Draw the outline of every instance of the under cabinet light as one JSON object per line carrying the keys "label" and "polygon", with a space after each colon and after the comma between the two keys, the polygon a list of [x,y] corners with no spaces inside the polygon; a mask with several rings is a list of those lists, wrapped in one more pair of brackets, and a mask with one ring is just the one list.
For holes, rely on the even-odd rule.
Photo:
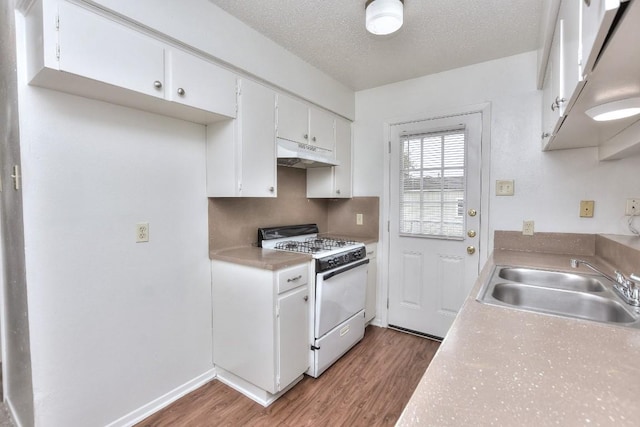
{"label": "under cabinet light", "polygon": [[611,102],[595,106],[587,110],[586,109],[586,114],[594,120],[597,121],[610,121],[629,117],[640,114],[640,97],[634,97]]}
{"label": "under cabinet light", "polygon": [[403,24],[403,6],[404,0],[368,0],[365,5],[366,13],[366,29],[371,33],[377,35],[385,35],[390,34],[398,30]]}

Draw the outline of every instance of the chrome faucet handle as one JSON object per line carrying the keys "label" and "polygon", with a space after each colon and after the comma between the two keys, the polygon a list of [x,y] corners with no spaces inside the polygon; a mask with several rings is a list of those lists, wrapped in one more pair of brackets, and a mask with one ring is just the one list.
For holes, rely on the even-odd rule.
{"label": "chrome faucet handle", "polygon": [[616,269],[614,273],[616,277],[616,282],[626,288],[630,287],[629,286],[629,281],[624,275],[624,274],[617,270]]}

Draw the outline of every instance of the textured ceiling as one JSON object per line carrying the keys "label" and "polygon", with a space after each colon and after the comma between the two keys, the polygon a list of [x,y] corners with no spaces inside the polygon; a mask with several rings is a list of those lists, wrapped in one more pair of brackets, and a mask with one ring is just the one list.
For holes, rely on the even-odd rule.
{"label": "textured ceiling", "polygon": [[537,49],[538,27],[541,21],[542,0],[405,0],[404,26],[397,33],[387,36],[375,36],[368,33],[364,25],[364,0],[209,0],[293,53],[354,90],[360,90]]}

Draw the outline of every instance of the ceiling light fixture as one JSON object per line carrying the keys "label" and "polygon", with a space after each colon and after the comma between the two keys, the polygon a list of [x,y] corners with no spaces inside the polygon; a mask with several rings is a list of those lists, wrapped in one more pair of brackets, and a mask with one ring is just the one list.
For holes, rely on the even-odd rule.
{"label": "ceiling light fixture", "polygon": [[597,121],[610,121],[629,117],[640,114],[640,97],[634,97],[611,102],[595,106],[587,110],[586,109],[586,114],[594,120]]}
{"label": "ceiling light fixture", "polygon": [[366,29],[371,33],[377,35],[385,35],[390,34],[400,29],[403,23],[403,6],[404,0],[368,0],[365,5],[366,15]]}

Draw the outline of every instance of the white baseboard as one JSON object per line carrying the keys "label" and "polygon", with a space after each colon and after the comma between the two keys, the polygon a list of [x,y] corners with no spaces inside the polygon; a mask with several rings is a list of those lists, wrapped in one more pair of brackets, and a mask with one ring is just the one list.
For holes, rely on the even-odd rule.
{"label": "white baseboard", "polygon": [[383,328],[385,328],[389,325],[383,323],[381,319],[377,317],[376,317],[370,321],[366,326],[371,325]]}
{"label": "white baseboard", "polygon": [[299,382],[305,375],[301,375],[283,390],[276,394],[272,394],[223,369],[218,367],[217,370],[217,379],[221,382],[225,384],[265,407],[267,407]]}
{"label": "white baseboard", "polygon": [[143,406],[120,418],[107,425],[106,427],[128,427],[133,425],[172,403],[180,398],[216,378],[216,370],[213,368],[190,381],[176,388]]}

